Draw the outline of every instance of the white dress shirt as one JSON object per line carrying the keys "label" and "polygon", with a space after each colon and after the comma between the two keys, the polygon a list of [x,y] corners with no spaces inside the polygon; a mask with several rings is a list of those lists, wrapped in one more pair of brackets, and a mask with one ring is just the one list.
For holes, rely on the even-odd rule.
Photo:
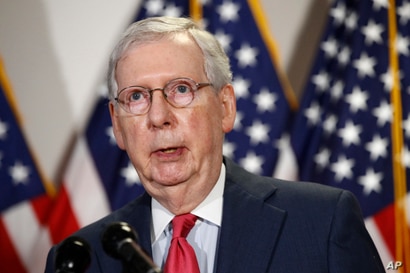
{"label": "white dress shirt", "polygon": [[[225,166],[222,164],[220,175],[216,184],[209,194],[191,213],[199,217],[195,225],[187,236],[188,241],[194,249],[198,262],[201,273],[213,273],[215,269],[214,267],[218,242],[219,234],[222,218],[223,195],[225,180]],[[163,268],[167,256],[170,243],[172,236],[172,229],[170,223],[174,215],[160,204],[153,198],[152,201],[152,221],[151,238],[154,263]]]}

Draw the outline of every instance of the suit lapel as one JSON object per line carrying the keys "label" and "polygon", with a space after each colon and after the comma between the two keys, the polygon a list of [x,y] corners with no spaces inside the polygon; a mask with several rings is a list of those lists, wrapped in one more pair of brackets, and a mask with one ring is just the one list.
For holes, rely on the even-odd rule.
{"label": "suit lapel", "polygon": [[139,243],[142,248],[152,257],[151,238],[151,197],[146,193],[144,193],[135,205],[135,207],[130,210],[128,218],[130,223],[135,229],[138,235],[139,239]]}
{"label": "suit lapel", "polygon": [[[151,256],[152,251],[151,248],[150,238],[151,208],[150,210],[151,198],[145,193],[124,207],[114,212],[106,218],[101,221],[99,230],[105,230],[106,226],[114,222],[121,221],[126,222],[134,228],[139,238],[139,243],[144,250]],[[100,244],[96,242],[95,245],[101,246],[95,250],[96,254],[94,258],[99,265],[97,266],[101,272],[121,272],[122,266],[121,262],[119,260],[112,258],[107,258],[107,255]],[[97,235],[95,240],[99,241],[100,237]]]}
{"label": "suit lapel", "polygon": [[261,179],[246,172],[229,162],[226,162],[227,170],[227,175],[224,193],[224,202],[222,223],[218,253],[217,254],[217,273],[221,272],[233,272],[237,273],[244,272],[266,272],[272,257],[271,255],[259,255],[262,253],[274,253],[274,249],[279,237],[282,226],[285,219],[286,212],[276,207],[271,204],[276,188],[270,183],[256,183]]}

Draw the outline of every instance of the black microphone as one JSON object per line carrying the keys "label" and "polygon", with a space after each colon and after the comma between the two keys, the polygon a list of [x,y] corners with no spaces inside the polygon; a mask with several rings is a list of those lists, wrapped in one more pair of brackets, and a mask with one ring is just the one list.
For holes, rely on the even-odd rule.
{"label": "black microphone", "polygon": [[85,272],[89,265],[91,261],[90,251],[90,247],[87,242],[83,239],[79,237],[75,236],[71,236],[64,240],[58,248],[57,248],[54,261],[54,268],[56,273],[81,273]]}
{"label": "black microphone", "polygon": [[103,248],[108,255],[123,262],[123,266],[131,273],[162,273],[161,269],[155,265],[151,258],[145,253],[138,243],[138,236],[134,229],[128,224],[124,222],[113,222],[105,230],[102,235],[101,241],[102,241]]}

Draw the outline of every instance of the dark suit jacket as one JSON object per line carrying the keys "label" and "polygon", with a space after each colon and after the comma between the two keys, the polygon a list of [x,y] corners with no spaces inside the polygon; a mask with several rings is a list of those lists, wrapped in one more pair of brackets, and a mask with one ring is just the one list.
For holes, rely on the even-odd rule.
{"label": "dark suit jacket", "polygon": [[[359,207],[353,195],[346,191],[312,183],[292,182],[256,176],[247,172],[228,159],[224,159],[227,170],[223,204],[223,213],[219,245],[217,252],[216,273],[260,273],[265,272],[280,273],[284,272],[313,273],[329,272],[334,273],[368,273],[385,272],[375,247],[364,225]],[[150,228],[151,214],[151,198],[146,193],[134,201],[104,218],[80,230],[75,234],[86,239],[92,247],[92,262],[87,272],[102,272],[119,273],[122,269],[121,263],[105,254],[100,243],[100,235],[108,224],[114,221],[126,221],[138,232],[141,247],[151,254]],[[52,272],[55,246],[48,255],[46,272]]]}

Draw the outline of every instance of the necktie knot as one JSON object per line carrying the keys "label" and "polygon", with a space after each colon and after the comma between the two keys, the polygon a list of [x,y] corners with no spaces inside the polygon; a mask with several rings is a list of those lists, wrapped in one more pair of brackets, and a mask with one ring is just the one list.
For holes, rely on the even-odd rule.
{"label": "necktie knot", "polygon": [[181,237],[186,238],[189,233],[195,224],[196,221],[198,217],[192,214],[188,213],[189,214],[184,214],[176,216],[172,219],[173,234],[172,238],[177,238]]}
{"label": "necktie knot", "polygon": [[180,272],[189,273],[200,273],[198,264],[194,250],[191,246],[186,239],[186,237],[193,227],[198,217],[189,213],[187,214],[179,215],[174,217],[172,221],[173,233],[167,259],[165,264],[164,271],[166,273],[176,273]]}

